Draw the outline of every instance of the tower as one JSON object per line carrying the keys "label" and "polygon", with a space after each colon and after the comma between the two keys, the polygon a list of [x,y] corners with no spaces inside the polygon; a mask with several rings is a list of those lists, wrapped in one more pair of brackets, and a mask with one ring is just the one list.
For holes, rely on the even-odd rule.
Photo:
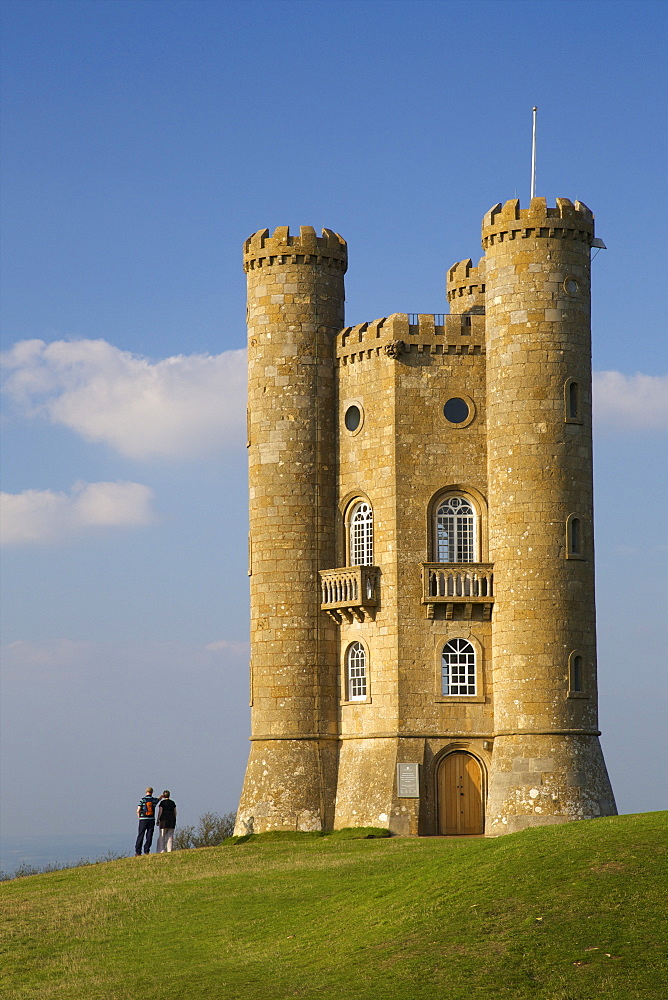
{"label": "tower", "polygon": [[270,237],[267,229],[253,235],[244,245],[244,268],[247,274],[249,387],[248,433],[250,505],[251,687],[252,722],[251,749],[239,810],[239,822],[252,816],[255,830],[274,828],[318,830],[332,823],[335,790],[337,745],[334,634],[330,620],[320,611],[317,570],[333,560],[335,493],[333,340],[343,321],[346,243],[329,229],[319,238],[311,227],[302,227],[298,238],[282,226]]}
{"label": "tower", "polygon": [[495,743],[487,812],[489,832],[611,813],[614,803],[598,739],[596,681],[591,419],[590,254],[594,233],[593,215],[585,205],[558,198],[555,208],[547,208],[545,199],[535,197],[524,211],[517,200],[493,207],[484,218],[482,236],[485,253],[486,295],[488,483],[490,516],[489,537],[497,590],[493,630]]}
{"label": "tower", "polygon": [[236,831],[380,826],[405,835],[498,833],[616,811],[598,741],[593,576],[589,276],[594,217],[584,205],[558,198],[556,209],[535,198],[524,211],[515,200],[492,209],[483,219],[483,257],[476,268],[469,259],[451,266],[446,281],[451,314],[399,314],[343,328],[345,242],[327,229],[320,238],[306,226],[293,238],[286,227],[254,234],[243,247],[248,280],[252,743]]}

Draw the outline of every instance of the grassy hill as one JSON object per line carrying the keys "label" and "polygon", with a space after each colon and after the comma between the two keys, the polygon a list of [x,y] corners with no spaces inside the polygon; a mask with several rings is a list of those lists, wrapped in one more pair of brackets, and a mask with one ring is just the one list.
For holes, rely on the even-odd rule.
{"label": "grassy hill", "polygon": [[294,997],[335,1000],[483,1000],[576,1000],[665,998],[668,994],[666,911],[667,813],[650,813],[537,829],[497,839],[347,839],[341,836],[269,835],[222,847],[127,859],[20,879],[0,885],[3,907],[3,964],[7,997],[71,998],[75,1000],[209,1000],[281,1000]]}

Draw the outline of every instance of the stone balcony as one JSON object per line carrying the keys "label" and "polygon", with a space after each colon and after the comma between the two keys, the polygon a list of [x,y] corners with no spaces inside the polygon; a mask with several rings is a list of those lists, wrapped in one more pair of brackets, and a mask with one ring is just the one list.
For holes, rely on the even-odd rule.
{"label": "stone balcony", "polygon": [[321,599],[321,608],[337,623],[356,620],[360,622],[373,617],[378,604],[379,568],[372,566],[351,566],[320,571]]}
{"label": "stone balcony", "polygon": [[434,619],[436,607],[442,605],[445,609],[445,619],[452,619],[455,615],[455,610],[462,606],[463,619],[472,619],[474,608],[480,607],[479,615],[486,621],[491,619],[492,606],[494,602],[493,577],[493,564],[473,563],[422,563],[422,603],[426,605],[427,618]]}

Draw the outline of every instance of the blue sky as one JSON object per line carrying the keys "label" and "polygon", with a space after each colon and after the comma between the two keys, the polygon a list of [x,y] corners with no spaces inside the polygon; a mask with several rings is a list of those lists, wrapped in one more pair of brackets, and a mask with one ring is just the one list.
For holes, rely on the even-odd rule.
{"label": "blue sky", "polygon": [[356,323],[397,312],[444,312],[444,272],[455,261],[480,255],[480,220],[491,204],[529,194],[531,106],[538,105],[537,194],[581,199],[592,208],[607,248],[592,262],[600,698],[604,748],[621,812],[665,809],[665,459],[668,424],[665,306],[666,156],[658,124],[665,101],[665,5],[657,2],[265,2],[5,1],[3,5],[3,332],[5,399],[2,420],[5,543],[3,549],[3,829],[12,836],[36,831],[25,796],[50,794],[49,825],[53,833],[133,830],[136,799],[147,783],[173,790],[183,822],[235,808],[248,749],[245,400],[245,293],[240,244],[255,229],[288,224],[332,227],[348,240],[347,320]]}

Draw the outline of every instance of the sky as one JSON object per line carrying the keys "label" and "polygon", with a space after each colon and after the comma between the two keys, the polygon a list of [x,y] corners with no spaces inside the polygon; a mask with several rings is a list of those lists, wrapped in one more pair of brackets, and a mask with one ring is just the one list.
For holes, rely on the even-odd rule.
{"label": "sky", "polygon": [[152,0],[4,0],[2,161],[3,517],[2,831],[7,835],[124,832],[134,837],[135,806],[146,785],[172,790],[182,824],[236,808],[248,750],[248,619],[245,418],[245,281],[241,266],[241,243],[251,232],[280,225],[331,227],[349,241],[346,317],[350,325],[398,312],[445,312],[444,273],[456,260],[480,257],[480,221],[492,204],[530,195],[531,106],[538,105],[537,195],[583,200],[596,213],[597,234],[606,242],[592,264],[597,586],[601,739],[621,813],[666,809],[666,455],[668,409],[665,307],[666,155],[657,124],[665,101],[665,5],[658,2],[411,2]]}

